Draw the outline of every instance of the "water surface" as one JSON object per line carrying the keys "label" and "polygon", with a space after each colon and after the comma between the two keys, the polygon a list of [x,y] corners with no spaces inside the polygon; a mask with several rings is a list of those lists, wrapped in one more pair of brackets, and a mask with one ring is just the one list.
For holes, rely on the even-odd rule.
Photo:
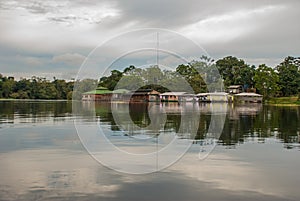
{"label": "water surface", "polygon": [[[168,112],[167,119],[164,129],[166,133],[179,132],[182,114],[180,108],[186,111],[193,111],[199,114],[199,121],[191,119],[190,123],[198,127],[196,134],[192,137],[195,142],[186,154],[176,163],[170,167],[159,172],[143,175],[134,175],[119,173],[100,164],[91,157],[82,145],[78,137],[74,124],[75,117],[87,122],[100,121],[108,130],[107,134],[114,143],[120,144],[126,149],[135,149],[122,141],[140,133],[133,132],[125,135],[113,116],[111,107],[117,107],[121,112],[125,105],[119,104],[111,105],[107,103],[98,104],[78,103],[87,112],[72,116],[72,103],[64,101],[0,101],[0,200],[173,200],[300,200],[299,188],[300,182],[300,146],[299,142],[300,120],[300,107],[282,107],[255,105],[226,105],[226,116],[224,128],[215,148],[205,160],[199,160],[199,152],[204,151],[199,143],[209,137],[207,131],[212,119],[211,105],[190,105],[166,104],[158,106]],[[141,104],[130,105],[130,117],[135,124],[140,127],[146,127],[151,123],[148,110],[152,106]],[[147,130],[146,134],[155,136],[156,131]],[[90,108],[94,108],[95,116],[90,116]]]}

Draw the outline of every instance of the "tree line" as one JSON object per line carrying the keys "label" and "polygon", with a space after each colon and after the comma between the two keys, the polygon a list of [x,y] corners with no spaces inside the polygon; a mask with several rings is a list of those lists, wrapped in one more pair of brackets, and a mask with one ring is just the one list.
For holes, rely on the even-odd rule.
{"label": "tree line", "polygon": [[[101,86],[113,90],[119,88],[131,89],[146,88],[154,89],[160,92],[170,91],[185,91],[193,93],[197,93],[211,91],[218,91],[226,89],[229,85],[242,85],[245,91],[256,91],[261,94],[266,98],[298,95],[300,98],[300,57],[286,57],[281,63],[274,67],[270,67],[264,64],[258,66],[250,65],[243,60],[232,56],[228,56],[216,61],[202,55],[197,61],[191,61],[190,63],[178,65],[175,71],[161,69],[157,66],[151,66],[145,69],[137,68],[132,65],[126,68],[122,71],[116,70],[112,70],[110,75],[102,77],[98,80],[91,79],[67,81],[55,78],[51,81],[41,77],[33,77],[29,79],[24,78],[17,81],[12,77],[7,77],[0,74],[0,98],[27,99],[80,99],[83,92],[95,89],[96,86]],[[75,85],[77,90],[73,90]]]}
{"label": "tree line", "polygon": [[[133,66],[126,67],[123,72],[116,70],[111,71],[110,76],[100,78],[99,85],[107,88],[111,90],[118,88],[136,89],[137,88],[151,88],[160,92],[164,92],[169,90],[174,91],[185,91],[195,93],[214,91],[222,91],[231,85],[242,85],[244,91],[254,92],[255,91],[261,94],[267,99],[272,97],[293,96],[297,95],[300,99],[300,57],[295,57],[287,56],[278,66],[272,67],[262,64],[257,67],[253,65],[249,65],[243,60],[232,56],[228,56],[214,62],[211,58],[201,56],[198,61],[192,61],[187,64],[182,64],[177,67],[175,71],[166,70],[162,70],[156,66],[154,66],[144,69],[136,68]],[[192,91],[184,87],[182,78],[191,86]],[[168,86],[167,88],[162,86]]]}

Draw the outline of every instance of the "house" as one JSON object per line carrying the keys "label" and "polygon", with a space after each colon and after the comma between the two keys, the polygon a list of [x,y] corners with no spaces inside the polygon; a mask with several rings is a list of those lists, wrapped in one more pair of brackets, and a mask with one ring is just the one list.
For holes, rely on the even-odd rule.
{"label": "house", "polygon": [[210,99],[208,99],[208,94],[210,93],[199,93],[197,94],[196,95],[196,96],[199,102],[210,102]]}
{"label": "house", "polygon": [[211,102],[228,102],[228,93],[224,92],[215,92],[211,93],[208,93],[208,98],[210,101]]}
{"label": "house", "polygon": [[167,92],[160,94],[160,98],[162,102],[178,102],[180,98],[181,97],[185,94],[187,93],[185,92]]}
{"label": "house", "polygon": [[82,100],[85,101],[111,101],[112,93],[113,92],[104,87],[99,87],[95,90],[89,91],[82,94]]}
{"label": "house", "polygon": [[159,102],[160,100],[160,93],[154,90],[150,89],[140,89],[138,90],[127,94],[125,99],[129,100],[131,102]]}
{"label": "house", "polygon": [[228,102],[228,93],[222,92],[215,92],[211,93],[200,93],[195,96],[198,98],[199,102]]}
{"label": "house", "polygon": [[227,88],[227,92],[230,94],[235,94],[242,93],[243,92],[243,88],[242,85],[232,85]]}
{"label": "house", "polygon": [[233,101],[236,102],[246,102],[257,103],[261,103],[263,99],[263,96],[259,94],[255,93],[249,93],[243,92],[245,93],[241,93],[233,95]]}
{"label": "house", "polygon": [[196,98],[195,94],[191,94],[185,93],[183,94],[178,96],[178,101],[181,102],[195,102],[197,100],[197,96]]}

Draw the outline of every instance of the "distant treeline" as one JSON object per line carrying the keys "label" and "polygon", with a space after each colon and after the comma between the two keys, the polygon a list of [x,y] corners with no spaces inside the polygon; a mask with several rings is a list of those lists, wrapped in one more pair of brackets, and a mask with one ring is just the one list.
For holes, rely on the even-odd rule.
{"label": "distant treeline", "polygon": [[[242,85],[246,91],[255,90],[266,98],[284,96],[289,96],[298,95],[300,98],[300,57],[286,57],[281,63],[274,67],[270,67],[263,64],[256,66],[247,64],[244,60],[231,56],[226,57],[214,62],[212,59],[201,56],[198,61],[192,61],[187,64],[182,64],[176,67],[176,71],[162,70],[155,65],[145,69],[137,68],[133,65],[126,68],[122,71],[117,70],[113,70],[109,76],[100,78],[100,80],[87,79],[79,81],[67,81],[55,78],[51,81],[44,78],[34,76],[29,79],[21,79],[17,81],[12,77],[6,77],[0,74],[0,98],[29,99],[73,99],[71,98],[80,99],[82,93],[93,89],[97,86],[105,87],[111,90],[118,88],[134,89],[141,88],[151,88],[160,92],[164,92],[169,90],[176,91],[188,91],[182,84],[183,82],[188,83],[193,92],[197,93],[218,90],[225,90],[221,88],[223,82],[225,88],[231,85]],[[73,92],[74,85],[77,89]]]}
{"label": "distant treeline", "polygon": [[[156,66],[144,69],[136,68],[132,66],[125,68],[123,72],[116,70],[111,71],[111,76],[100,78],[99,85],[112,90],[116,87],[119,88],[126,88],[128,89],[141,87],[142,88],[151,88],[163,93],[167,90],[178,91],[185,91],[190,92],[181,83],[185,83],[179,79],[183,78],[191,87],[193,92],[197,93],[211,91],[218,91],[226,89],[229,85],[242,85],[245,91],[255,91],[261,94],[267,99],[273,97],[300,95],[300,57],[293,57],[289,56],[284,59],[281,63],[274,67],[270,67],[262,64],[257,67],[253,65],[249,65],[243,60],[232,56],[228,56],[215,62],[209,58],[205,57],[200,57],[198,61],[193,61],[187,64],[182,64],[177,67],[175,71],[162,70]],[[224,88],[221,87],[221,83],[223,83]],[[152,83],[161,83],[159,84],[154,84]]]}

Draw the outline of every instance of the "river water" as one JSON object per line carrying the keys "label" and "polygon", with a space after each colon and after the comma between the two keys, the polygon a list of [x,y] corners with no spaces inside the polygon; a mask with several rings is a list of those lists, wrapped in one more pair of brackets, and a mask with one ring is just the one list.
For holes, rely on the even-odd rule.
{"label": "river water", "polygon": [[[300,107],[290,107],[268,106],[257,104],[244,105],[206,104],[180,104],[175,103],[163,104],[132,104],[128,107],[121,103],[110,104],[106,103],[75,103],[64,101],[0,101],[0,200],[115,200],[173,200],[300,200]],[[127,151],[146,151],[151,148],[148,144],[135,144],[136,137],[149,137],[150,143],[155,142],[158,136],[167,136],[177,134],[179,140],[191,142],[191,145],[181,158],[163,169],[152,173],[135,175],[116,171],[114,168],[105,166],[90,155],[79,138],[90,133],[79,133],[75,123],[79,121],[88,125],[96,122],[101,126],[106,136],[111,142]],[[136,126],[143,129],[124,129],[118,120],[128,109],[129,116],[125,118],[127,125]],[[202,145],[206,140],[210,139],[215,127],[222,128],[219,135],[214,135],[214,145],[208,148]],[[114,156],[111,161],[120,161],[117,165],[126,165],[126,161]],[[151,127],[151,122],[163,127],[157,130],[157,126]],[[194,135],[182,135],[190,132]],[[80,112],[73,112],[79,108]]]}

